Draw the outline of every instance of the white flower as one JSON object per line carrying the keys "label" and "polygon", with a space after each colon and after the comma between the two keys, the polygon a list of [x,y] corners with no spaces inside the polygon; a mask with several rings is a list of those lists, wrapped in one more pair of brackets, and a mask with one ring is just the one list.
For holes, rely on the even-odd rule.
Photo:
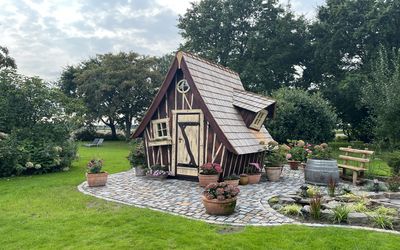
{"label": "white flower", "polygon": [[34,166],[35,165],[31,162],[26,162],[25,166],[27,167],[25,168],[33,168]]}
{"label": "white flower", "polygon": [[35,164],[34,168],[35,166],[35,169],[40,169],[41,167],[41,165],[39,164]]}

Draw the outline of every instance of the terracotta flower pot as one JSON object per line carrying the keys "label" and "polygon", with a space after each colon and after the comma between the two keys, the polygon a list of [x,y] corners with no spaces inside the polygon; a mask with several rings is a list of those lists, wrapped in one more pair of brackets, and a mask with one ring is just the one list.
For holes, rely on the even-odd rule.
{"label": "terracotta flower pot", "polygon": [[279,167],[265,167],[267,177],[269,181],[279,181],[282,170],[282,166],[277,166]]}
{"label": "terracotta flower pot", "polygon": [[86,173],[87,181],[89,187],[105,186],[107,181],[108,174],[107,172],[104,172],[100,173]]}
{"label": "terracotta flower pot", "polygon": [[301,163],[300,161],[288,161],[288,163],[290,167],[291,170],[298,170],[299,167]]}
{"label": "terracotta flower pot", "polygon": [[239,184],[242,185],[247,185],[249,181],[249,179],[247,175],[241,175],[240,177]]}
{"label": "terracotta flower pot", "polygon": [[235,187],[237,187],[239,184],[239,179],[235,180],[224,180],[224,182]]}
{"label": "terracotta flower pot", "polygon": [[199,181],[199,185],[202,187],[204,187],[211,183],[217,183],[219,178],[219,175],[207,175],[199,174],[198,177]]}
{"label": "terracotta flower pot", "polygon": [[257,173],[259,174],[248,174],[248,184],[256,184],[260,182],[261,174],[262,173]]}
{"label": "terracotta flower pot", "polygon": [[204,196],[202,196],[202,198],[203,204],[206,210],[206,213],[212,215],[229,215],[233,213],[235,209],[236,205],[237,197],[220,201],[216,199],[209,200]]}

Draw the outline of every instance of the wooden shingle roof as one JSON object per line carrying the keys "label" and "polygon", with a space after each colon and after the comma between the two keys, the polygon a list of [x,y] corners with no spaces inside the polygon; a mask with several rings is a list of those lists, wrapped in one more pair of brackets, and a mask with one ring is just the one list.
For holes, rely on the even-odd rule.
{"label": "wooden shingle roof", "polygon": [[263,109],[267,108],[269,106],[275,103],[275,100],[253,93],[243,90],[238,89],[234,89],[233,96],[233,105],[256,113]]}
{"label": "wooden shingle roof", "polygon": [[248,128],[245,123],[239,111],[235,106],[240,107],[253,112],[257,112],[275,103],[273,100],[245,91],[239,76],[236,72],[216,64],[211,63],[194,55],[183,52],[183,58],[187,66],[194,83],[211,114],[219,127],[237,154],[243,154],[254,153],[264,149],[260,142],[267,141],[273,140],[264,126],[258,131]]}

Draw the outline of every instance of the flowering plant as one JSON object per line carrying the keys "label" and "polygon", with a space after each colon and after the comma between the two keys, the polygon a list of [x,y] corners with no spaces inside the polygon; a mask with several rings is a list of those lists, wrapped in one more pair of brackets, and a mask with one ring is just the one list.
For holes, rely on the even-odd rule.
{"label": "flowering plant", "polygon": [[287,155],[287,159],[292,161],[296,161],[305,162],[307,158],[308,152],[308,145],[305,144],[304,141],[300,140],[298,141],[289,141],[289,150]]}
{"label": "flowering plant", "polygon": [[211,183],[207,185],[203,194],[208,200],[216,199],[220,201],[236,197],[239,193],[240,192],[238,188],[231,185],[229,185],[225,183]]}
{"label": "flowering plant", "polygon": [[150,166],[150,169],[147,175],[152,176],[158,177],[159,176],[168,176],[169,174],[168,167],[157,164],[157,165]]}
{"label": "flowering plant", "polygon": [[259,163],[249,163],[249,165],[245,167],[245,173],[250,174],[250,175],[253,174],[257,174],[261,173],[262,169],[263,168],[261,168]]}
{"label": "flowering plant", "polygon": [[88,173],[100,173],[103,166],[103,160],[99,159],[93,159],[89,161],[87,165]]}
{"label": "flowering plant", "polygon": [[220,174],[222,171],[221,165],[216,163],[206,163],[200,167],[200,174],[207,175],[213,175]]}
{"label": "flowering plant", "polygon": [[325,160],[329,160],[333,158],[332,151],[332,150],[328,145],[327,143],[323,143],[319,145],[315,145],[313,148],[313,150],[310,150],[308,157],[309,158],[314,159]]}
{"label": "flowering plant", "polygon": [[281,166],[287,161],[286,156],[287,158],[287,153],[289,149],[287,145],[281,145],[281,146],[275,141],[270,141],[265,147],[264,161],[266,167],[272,167]]}

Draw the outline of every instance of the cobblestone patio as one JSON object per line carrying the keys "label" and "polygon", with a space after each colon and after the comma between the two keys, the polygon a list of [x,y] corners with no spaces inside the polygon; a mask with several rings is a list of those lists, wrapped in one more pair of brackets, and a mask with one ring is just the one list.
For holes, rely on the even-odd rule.
{"label": "cobblestone patio", "polygon": [[239,187],[241,191],[238,200],[236,209],[234,214],[229,216],[211,216],[205,213],[205,210],[201,201],[201,194],[204,190],[195,182],[172,179],[162,180],[164,181],[155,180],[144,177],[136,177],[133,170],[110,175],[106,186],[102,187],[88,187],[85,181],[78,187],[81,192],[100,198],[135,206],[144,207],[214,223],[223,223],[235,225],[269,225],[287,223],[294,223],[292,219],[284,216],[271,208],[268,203],[268,199],[272,196],[279,194],[284,194],[296,191],[304,182],[304,177],[303,170],[292,171],[288,168],[284,168],[281,180],[278,182],[268,182],[264,180],[258,184],[242,186]]}

